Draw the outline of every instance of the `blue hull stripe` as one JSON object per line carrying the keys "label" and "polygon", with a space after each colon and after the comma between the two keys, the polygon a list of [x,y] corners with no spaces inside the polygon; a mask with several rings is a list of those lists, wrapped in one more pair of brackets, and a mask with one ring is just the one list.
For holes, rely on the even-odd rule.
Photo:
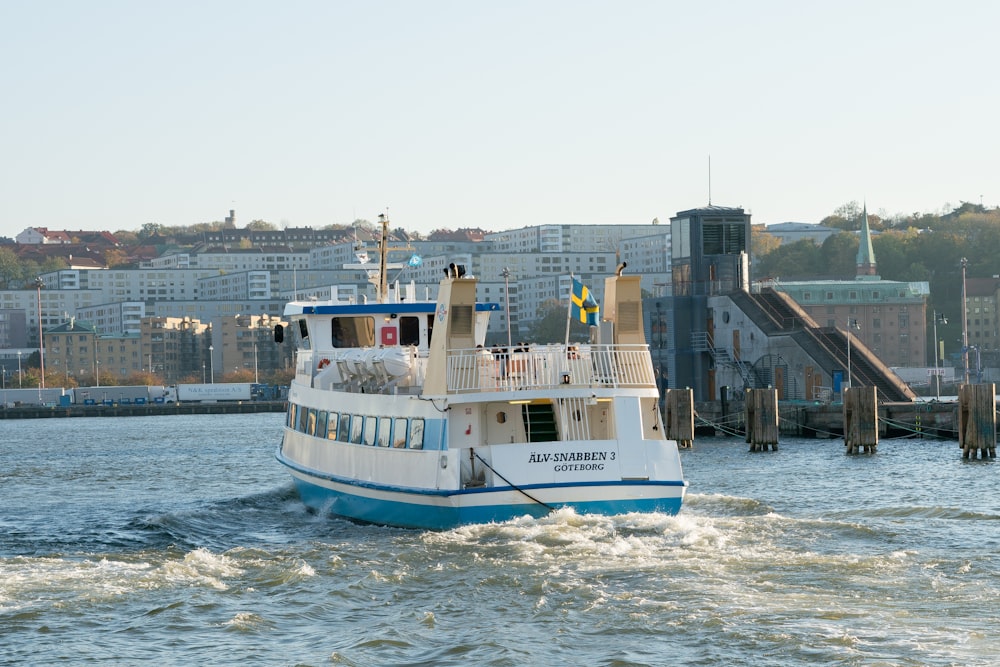
{"label": "blue hull stripe", "polygon": [[[362,497],[324,488],[296,478],[295,480],[301,500],[308,507],[320,512],[368,523],[434,530],[444,530],[467,524],[477,524],[506,521],[524,516],[542,517],[549,512],[548,508],[535,503],[462,507],[442,507]],[[586,502],[558,503],[554,507],[572,507],[578,514],[594,514],[611,516],[633,512],[660,512],[670,514],[678,514],[682,502],[679,498],[629,499]]]}

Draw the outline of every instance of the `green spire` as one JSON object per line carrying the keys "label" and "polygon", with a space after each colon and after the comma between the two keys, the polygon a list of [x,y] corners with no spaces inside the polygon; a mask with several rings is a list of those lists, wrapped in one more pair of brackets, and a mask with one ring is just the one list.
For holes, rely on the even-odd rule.
{"label": "green spire", "polygon": [[863,209],[861,229],[859,241],[859,247],[856,260],[857,268],[856,278],[862,279],[869,277],[878,278],[877,273],[876,263],[868,220],[866,203]]}

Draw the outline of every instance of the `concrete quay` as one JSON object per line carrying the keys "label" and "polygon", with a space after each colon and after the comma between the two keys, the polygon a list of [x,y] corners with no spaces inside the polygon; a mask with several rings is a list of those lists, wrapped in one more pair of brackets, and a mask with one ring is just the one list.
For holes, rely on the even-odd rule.
{"label": "concrete quay", "polygon": [[207,403],[184,402],[165,404],[148,403],[144,404],[84,405],[60,406],[21,406],[0,408],[0,419],[76,418],[150,416],[206,414],[243,414],[273,412],[284,412],[287,408],[286,401],[242,401]]}

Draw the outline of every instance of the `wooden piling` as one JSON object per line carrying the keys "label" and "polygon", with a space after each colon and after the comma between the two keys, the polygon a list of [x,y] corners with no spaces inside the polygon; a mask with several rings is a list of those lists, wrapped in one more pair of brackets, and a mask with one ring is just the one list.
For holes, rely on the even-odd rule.
{"label": "wooden piling", "polygon": [[694,433],[694,406],[693,389],[687,388],[685,389],[666,389],[664,395],[665,413],[664,417],[665,425],[665,434],[668,439],[675,440],[681,449],[689,449],[693,447]]}
{"label": "wooden piling", "polygon": [[778,450],[779,422],[777,404],[777,389],[748,389],[746,393],[745,408],[746,440],[750,445],[750,452],[767,451],[769,444],[774,451]]}
{"label": "wooden piling", "polygon": [[983,459],[996,457],[996,419],[995,386],[992,382],[985,384],[964,384],[959,387],[959,446],[962,450],[964,459],[976,459],[978,454]]}
{"label": "wooden piling", "polygon": [[843,406],[844,430],[845,443],[848,454],[867,453],[875,453],[878,445],[878,408],[877,387],[849,387],[845,392]]}

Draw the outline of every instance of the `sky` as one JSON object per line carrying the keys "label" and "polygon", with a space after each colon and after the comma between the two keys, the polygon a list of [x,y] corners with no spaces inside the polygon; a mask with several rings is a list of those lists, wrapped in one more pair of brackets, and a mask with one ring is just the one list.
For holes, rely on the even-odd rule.
{"label": "sky", "polygon": [[13,237],[27,227],[74,230],[139,230],[146,222],[171,226],[223,220],[233,208],[239,227],[255,219],[285,226],[319,227],[388,214],[393,226],[422,232],[475,226],[491,231],[543,224],[643,224],[707,204],[744,207],[756,223],[817,222],[852,200],[883,216],[947,211],[964,201],[1000,205],[1000,90],[995,35],[1000,22],[1000,3],[985,0],[865,2],[609,0],[401,1],[237,0],[0,0],[0,236]]}

